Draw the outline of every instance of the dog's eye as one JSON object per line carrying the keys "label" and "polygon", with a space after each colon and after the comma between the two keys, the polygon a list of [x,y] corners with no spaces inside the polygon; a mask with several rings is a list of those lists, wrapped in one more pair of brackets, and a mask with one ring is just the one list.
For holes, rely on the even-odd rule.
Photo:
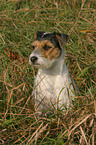
{"label": "dog's eye", "polygon": [[45,44],[46,45],[42,48],[45,50],[49,50],[51,47]]}
{"label": "dog's eye", "polygon": [[34,51],[35,47],[36,46],[31,46]]}

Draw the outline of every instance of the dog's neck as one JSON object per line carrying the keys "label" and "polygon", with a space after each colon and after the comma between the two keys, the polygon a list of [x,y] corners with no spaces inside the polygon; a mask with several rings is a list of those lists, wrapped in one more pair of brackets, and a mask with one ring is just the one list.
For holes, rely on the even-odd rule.
{"label": "dog's neck", "polygon": [[46,75],[51,75],[52,77],[52,75],[56,76],[57,75],[61,75],[65,73],[63,72],[68,73],[68,70],[66,66],[65,59],[65,53],[63,49],[62,52],[60,56],[54,63],[51,68],[47,69],[39,69],[41,73],[45,74]]}

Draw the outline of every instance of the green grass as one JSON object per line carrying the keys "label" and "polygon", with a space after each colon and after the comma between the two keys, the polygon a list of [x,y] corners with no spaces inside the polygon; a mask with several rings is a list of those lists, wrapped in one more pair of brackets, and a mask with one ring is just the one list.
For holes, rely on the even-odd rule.
{"label": "green grass", "polygon": [[[96,136],[95,135],[95,112],[96,114],[95,89],[96,80],[95,76],[96,72],[95,73],[96,65],[95,67],[96,48],[95,43],[96,39],[95,34],[95,12],[96,4],[94,0],[64,0],[66,1],[58,0],[34,0],[1,0],[0,3],[0,69],[0,144],[10,145],[16,144],[29,145],[33,144],[40,145],[61,145],[90,144],[94,145]],[[55,31],[69,34],[69,40],[65,48],[67,56],[66,57],[66,62],[70,73],[72,77],[76,83],[80,91],[79,95],[76,98],[76,103],[73,107],[69,109],[68,113],[63,116],[59,111],[57,116],[56,114],[54,117],[50,116],[47,118],[40,117],[36,118],[34,111],[34,107],[31,100],[31,95],[33,87],[33,81],[37,71],[30,67],[28,63],[28,57],[32,51],[30,46],[33,40],[34,35],[37,30],[41,30],[49,32],[53,32]]]}

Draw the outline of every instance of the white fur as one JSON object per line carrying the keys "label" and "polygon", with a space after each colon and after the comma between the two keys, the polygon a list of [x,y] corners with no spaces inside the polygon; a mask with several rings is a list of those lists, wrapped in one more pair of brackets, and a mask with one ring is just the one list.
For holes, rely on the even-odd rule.
{"label": "white fur", "polygon": [[[62,55],[61,53],[60,57],[55,60],[51,61],[43,57],[39,51],[38,52],[38,47],[36,51],[35,49],[32,54],[31,53],[30,58],[33,56],[37,56],[38,58],[37,62],[36,62],[38,69],[39,67],[38,73],[35,79],[34,85],[34,89],[32,95],[36,94],[35,95],[35,107],[37,111],[39,111],[51,109],[55,107],[57,109],[58,106],[60,108],[58,109],[62,109],[66,106],[67,108],[71,104],[72,96],[74,96],[74,90],[72,84],[71,78],[70,78],[68,70],[65,63],[65,53],[63,49],[62,51]],[[30,60],[29,58],[29,63],[32,64]],[[69,90],[69,94],[68,92]]]}

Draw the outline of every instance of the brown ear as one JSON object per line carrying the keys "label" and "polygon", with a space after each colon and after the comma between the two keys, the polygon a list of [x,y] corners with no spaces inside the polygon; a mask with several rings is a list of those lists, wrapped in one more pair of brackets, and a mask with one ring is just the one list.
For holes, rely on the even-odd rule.
{"label": "brown ear", "polygon": [[56,33],[56,37],[58,41],[61,48],[63,49],[63,48],[66,44],[66,43],[68,40],[68,35],[66,34],[60,33]]}
{"label": "brown ear", "polygon": [[43,31],[37,31],[34,36],[34,40],[39,39],[42,37],[45,32]]}

